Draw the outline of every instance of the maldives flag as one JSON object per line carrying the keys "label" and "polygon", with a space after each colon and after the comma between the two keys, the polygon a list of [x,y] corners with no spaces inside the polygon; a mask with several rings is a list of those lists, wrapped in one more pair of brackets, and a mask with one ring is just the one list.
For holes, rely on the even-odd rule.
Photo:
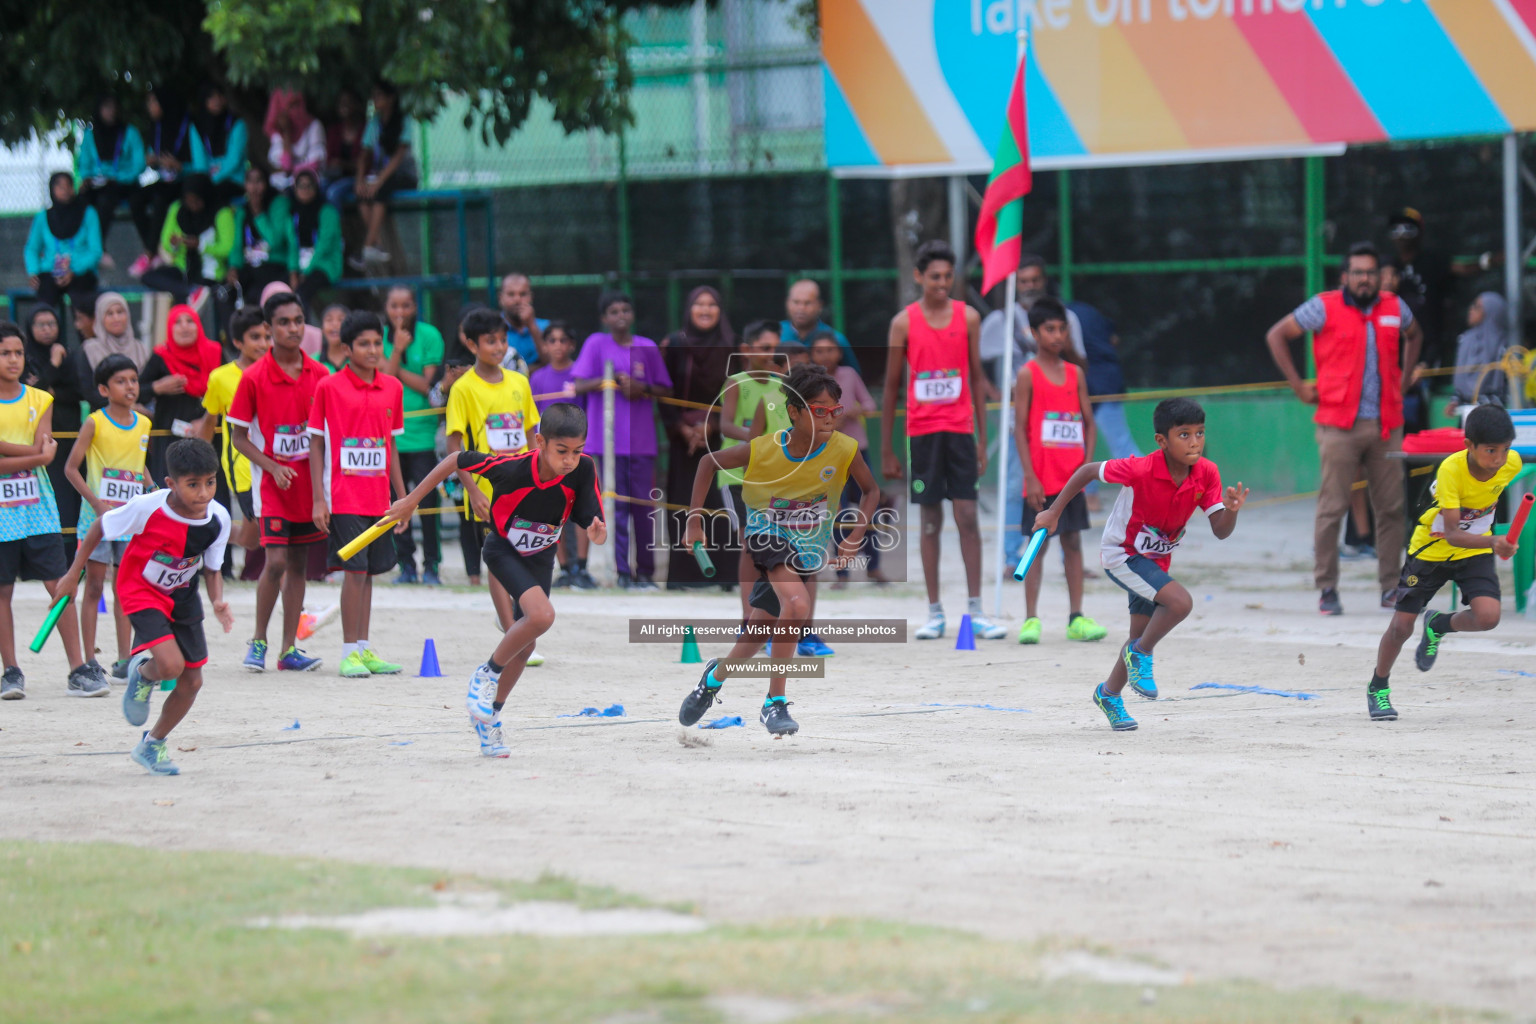
{"label": "maldives flag", "polygon": [[975,240],[976,248],[983,264],[983,292],[989,291],[1017,269],[1021,253],[1023,199],[1032,189],[1024,89],[1026,64],[1020,60],[1008,102],[1005,128],[997,148],[992,172],[983,198]]}

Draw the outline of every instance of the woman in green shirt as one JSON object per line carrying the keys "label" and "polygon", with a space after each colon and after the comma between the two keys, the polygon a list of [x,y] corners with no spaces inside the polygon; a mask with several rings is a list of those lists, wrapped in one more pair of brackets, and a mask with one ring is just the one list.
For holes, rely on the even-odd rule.
{"label": "woman in green shirt", "polygon": [[[415,294],[408,286],[393,286],[386,297],[385,372],[400,378],[404,388],[405,428],[397,444],[401,469],[407,488],[414,488],[436,468],[436,439],[441,415],[411,415],[431,407],[429,394],[445,354],[442,334],[432,325],[418,321]],[[421,505],[423,564],[419,582],[437,586],[441,551],[438,517],[433,511],[438,507],[438,493],[434,490]],[[395,583],[416,583],[415,544],[409,530],[395,537],[401,571]]]}
{"label": "woman in green shirt", "polygon": [[273,192],[267,173],[261,168],[253,165],[247,168],[244,177],[245,198],[242,204],[234,207],[236,242],[230,254],[228,275],[230,284],[238,284],[246,296],[257,296],[272,281],[287,282],[291,263],[288,197]]}
{"label": "woman in green shirt", "polygon": [[213,184],[205,174],[193,174],[185,180],[181,199],[170,205],[161,235],[160,254],[166,265],[147,271],[141,280],[146,289],[170,293],[179,303],[200,304],[206,287],[225,281],[228,270],[228,261],[236,239],[235,219],[228,207],[215,209]]}
{"label": "woman in green shirt", "polygon": [[319,293],[341,279],[343,271],[343,243],[340,214],[335,206],[325,201],[320,189],[318,178],[313,171],[303,170],[296,174],[289,221],[290,285],[308,308],[312,308]]}

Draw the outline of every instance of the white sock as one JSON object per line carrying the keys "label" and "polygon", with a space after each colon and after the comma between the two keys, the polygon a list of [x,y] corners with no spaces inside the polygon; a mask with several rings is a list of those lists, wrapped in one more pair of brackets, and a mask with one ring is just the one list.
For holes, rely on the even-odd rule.
{"label": "white sock", "polygon": [[982,600],[979,596],[968,598],[967,613],[974,617],[983,615]]}
{"label": "white sock", "polygon": [[356,651],[359,645],[354,643],[344,643],[342,646],[342,659],[344,660],[349,656]]}
{"label": "white sock", "polygon": [[929,608],[930,617],[941,616],[943,615],[943,608],[941,603],[930,603]]}
{"label": "white sock", "polygon": [[360,650],[371,650],[371,642],[366,638],[362,638],[354,645]]}

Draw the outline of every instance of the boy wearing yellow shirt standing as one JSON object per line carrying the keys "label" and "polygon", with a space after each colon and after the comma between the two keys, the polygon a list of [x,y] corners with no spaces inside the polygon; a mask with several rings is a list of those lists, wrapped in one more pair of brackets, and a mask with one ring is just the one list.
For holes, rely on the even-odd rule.
{"label": "boy wearing yellow shirt standing", "polygon": [[255,560],[261,558],[258,525],[251,493],[252,481],[249,459],[235,450],[230,437],[230,428],[226,418],[245,370],[266,354],[271,348],[271,334],[260,307],[247,307],[235,313],[230,322],[229,335],[239,355],[235,361],[221,365],[210,373],[203,403],[205,415],[198,425],[199,436],[211,442],[217,429],[222,431],[221,466],[231,493],[242,514],[242,519],[232,538],[246,553],[246,566],[241,579],[254,580],[259,576],[260,566]]}

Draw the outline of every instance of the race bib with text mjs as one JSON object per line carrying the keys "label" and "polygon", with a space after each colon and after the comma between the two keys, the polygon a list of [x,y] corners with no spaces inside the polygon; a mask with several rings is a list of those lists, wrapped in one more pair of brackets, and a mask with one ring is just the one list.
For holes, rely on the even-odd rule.
{"label": "race bib with text mjs", "polygon": [[775,527],[794,532],[813,532],[819,530],[828,519],[829,513],[827,496],[823,494],[812,499],[805,500],[799,499],[771,498],[766,506],[758,512]]}
{"label": "race bib with text mjs", "polygon": [[100,498],[109,504],[121,505],[140,495],[143,489],[139,474],[127,470],[107,468],[103,469],[99,489]]}
{"label": "race bib with text mjs", "polygon": [[198,574],[202,559],[201,555],[178,557],[158,551],[144,563],[143,576],[152,586],[165,593],[170,593],[194,580]]}
{"label": "race bib with text mjs", "polygon": [[526,447],[526,436],[521,413],[496,413],[488,415],[485,424],[487,443],[491,451],[498,453],[518,453]]}
{"label": "race bib with text mjs", "polygon": [[41,486],[37,475],[32,470],[13,475],[0,475],[0,508],[10,508],[37,505],[41,500]]}
{"label": "race bib with text mjs", "polygon": [[366,437],[362,438],[348,437],[343,439],[339,454],[340,469],[343,475],[354,476],[381,477],[387,474],[387,439]]}
{"label": "race bib with text mjs", "polygon": [[914,381],[914,394],[917,401],[926,404],[945,404],[954,402],[960,399],[962,392],[963,378],[961,369],[942,369],[918,372]]}
{"label": "race bib with text mjs", "polygon": [[1041,442],[1045,447],[1080,448],[1084,447],[1084,424],[1080,413],[1068,412],[1045,412],[1041,424]]}
{"label": "race bib with text mjs", "polygon": [[1137,553],[1153,558],[1169,556],[1179,546],[1185,531],[1181,530],[1175,535],[1171,537],[1151,525],[1144,525],[1136,537],[1135,546]]}
{"label": "race bib with text mjs", "polygon": [[550,524],[514,517],[508,525],[505,536],[514,549],[523,554],[533,554],[557,544],[564,524]]}
{"label": "race bib with text mjs", "polygon": [[302,423],[294,425],[279,425],[274,431],[272,441],[272,457],[284,461],[301,461],[308,458],[310,447],[310,436],[307,430],[307,424]]}

